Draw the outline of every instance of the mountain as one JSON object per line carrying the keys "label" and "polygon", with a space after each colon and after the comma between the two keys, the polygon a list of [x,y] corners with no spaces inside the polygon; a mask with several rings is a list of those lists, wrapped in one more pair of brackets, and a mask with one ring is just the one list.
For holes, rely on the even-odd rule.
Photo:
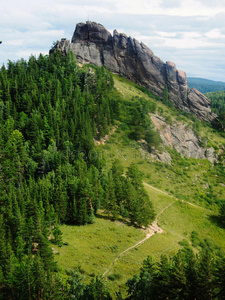
{"label": "mountain", "polygon": [[80,63],[91,63],[97,66],[106,66],[109,70],[122,76],[140,85],[145,87],[159,97],[168,99],[178,108],[195,115],[198,119],[211,122],[216,118],[216,114],[212,113],[208,99],[196,89],[190,89],[187,84],[187,79],[184,71],[176,69],[175,63],[168,61],[165,64],[161,59],[154,55],[153,51],[147,47],[144,43],[140,43],[135,39],[114,30],[113,35],[100,24],[88,21],[85,23],[77,23],[71,42],[64,38],[57,42],[55,46],[50,50],[50,54],[56,50],[61,51],[63,55],[67,55],[71,50]]}
{"label": "mountain", "polygon": [[112,74],[104,67],[99,67],[88,64],[78,64],[72,52],[65,56],[56,51],[49,56],[30,57],[28,62],[22,59],[16,62],[9,61],[8,66],[0,68],[0,211],[0,299],[52,299],[56,300],[67,299],[105,299],[199,299],[225,299],[224,284],[225,256],[223,252],[225,248],[225,202],[224,139],[211,125],[199,121],[191,115],[177,109],[168,101],[163,101],[138,85],[116,74]]}
{"label": "mountain", "polygon": [[198,90],[202,93],[212,92],[216,91],[220,91],[225,90],[225,82],[209,80],[207,79],[191,77],[187,77],[187,82],[190,88],[195,88]]}

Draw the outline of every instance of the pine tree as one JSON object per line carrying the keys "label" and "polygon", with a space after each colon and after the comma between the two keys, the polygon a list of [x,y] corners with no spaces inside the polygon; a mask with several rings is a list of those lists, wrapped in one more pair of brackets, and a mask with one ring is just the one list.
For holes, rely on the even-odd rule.
{"label": "pine tree", "polygon": [[7,251],[7,243],[5,230],[4,226],[5,227],[3,215],[1,213],[0,218],[0,263],[2,274],[3,277],[6,273],[7,267],[7,256],[8,258]]}
{"label": "pine tree", "polygon": [[103,281],[97,276],[95,279],[96,280],[92,279],[91,283],[87,284],[85,289],[83,299],[88,300],[111,300],[112,298]]}
{"label": "pine tree", "polygon": [[186,295],[185,288],[186,290],[186,277],[185,270],[184,266],[183,259],[180,252],[178,252],[173,258],[171,271],[170,280],[171,284],[170,282],[171,287],[170,292],[171,297],[177,298],[180,299],[184,299]]}
{"label": "pine tree", "polygon": [[203,249],[200,253],[199,263],[198,268],[198,275],[197,279],[198,287],[198,292],[197,297],[202,297],[202,295],[204,295],[203,299],[211,299],[213,295],[213,284],[212,280],[213,276],[213,257],[211,252],[207,249]]}
{"label": "pine tree", "polygon": [[107,189],[106,191],[104,207],[106,212],[107,212],[109,219],[109,215],[112,214],[113,221],[114,220],[118,218],[118,206],[116,200],[115,191],[115,187],[112,174],[113,173],[109,172],[108,183]]}
{"label": "pine tree", "polygon": [[158,268],[159,270],[157,276],[157,296],[162,299],[165,299],[170,297],[171,281],[171,263],[167,256],[165,255],[161,255],[159,265],[158,263]]}

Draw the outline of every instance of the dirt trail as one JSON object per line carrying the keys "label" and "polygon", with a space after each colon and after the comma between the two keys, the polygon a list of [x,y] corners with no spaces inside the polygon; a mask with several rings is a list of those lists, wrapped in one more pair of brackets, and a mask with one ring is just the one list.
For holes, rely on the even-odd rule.
{"label": "dirt trail", "polygon": [[147,228],[147,232],[146,237],[134,245],[128,248],[119,254],[119,255],[111,264],[108,269],[104,272],[103,277],[108,273],[113,266],[120,258],[123,255],[127,252],[134,248],[138,247],[139,246],[149,239],[152,236],[156,233],[163,233],[163,229],[162,228],[158,226],[158,218],[163,212],[177,201],[176,199],[175,201],[171,203],[160,212],[157,216],[155,221]]}
{"label": "dirt trail", "polygon": [[161,193],[174,198],[174,197],[169,194],[168,193],[157,188],[144,182],[143,183],[143,184],[151,188],[152,189],[153,189]]}
{"label": "dirt trail", "polygon": [[186,203],[196,208],[205,210],[210,211],[212,211],[211,210],[198,206],[190,202],[183,200],[181,200],[171,195],[166,192],[159,189],[144,182],[143,183],[143,184],[154,190],[155,190],[174,199],[174,201],[160,211],[160,212],[157,216],[155,221],[147,228],[147,232],[146,237],[134,245],[128,248],[119,254],[119,255],[111,264],[105,272],[104,272],[103,276],[104,278],[109,271],[110,271],[113,266],[120,258],[123,255],[127,252],[139,246],[145,242],[156,233],[163,233],[163,229],[162,228],[158,226],[158,219],[159,217],[162,213],[176,202],[179,201],[183,201],[181,202]]}
{"label": "dirt trail", "polygon": [[151,185],[144,182],[143,183],[143,184],[154,190],[155,190],[172,198],[180,201],[196,208],[201,209],[212,212],[212,210],[199,206],[185,200],[182,200],[177,198],[172,195],[168,194],[168,193],[157,188]]}

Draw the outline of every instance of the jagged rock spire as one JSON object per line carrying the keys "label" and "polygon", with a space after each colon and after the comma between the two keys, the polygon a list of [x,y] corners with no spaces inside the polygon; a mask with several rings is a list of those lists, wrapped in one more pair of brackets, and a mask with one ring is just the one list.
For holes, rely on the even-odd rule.
{"label": "jagged rock spire", "polygon": [[211,112],[209,100],[205,96],[195,89],[190,89],[187,84],[187,80],[185,72],[177,69],[175,63],[169,61],[165,63],[152,52],[144,43],[140,43],[135,39],[114,30],[113,35],[102,25],[95,22],[88,21],[85,23],[78,23],[72,38],[71,43],[65,39],[58,41],[54,48],[49,51],[59,50],[66,56],[71,50],[81,63],[91,63],[99,66],[104,65],[111,71],[121,75],[136,83],[145,87],[161,98],[167,86],[168,89],[169,99],[177,107],[187,112],[193,113],[198,119],[212,122],[217,116]]}

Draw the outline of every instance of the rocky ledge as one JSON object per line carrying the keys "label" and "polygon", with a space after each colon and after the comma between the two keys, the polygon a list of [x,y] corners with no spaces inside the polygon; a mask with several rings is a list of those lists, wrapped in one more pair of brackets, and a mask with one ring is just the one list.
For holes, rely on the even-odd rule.
{"label": "rocky ledge", "polygon": [[[155,128],[160,134],[163,144],[163,146],[167,146],[175,150],[183,156],[190,158],[191,157],[198,159],[208,159],[212,164],[218,157],[213,147],[207,148],[201,146],[201,141],[194,131],[186,125],[180,122],[174,121],[173,124],[167,124],[164,118],[158,115],[151,115],[151,119],[153,123]],[[154,154],[156,155],[158,159],[162,161],[170,164],[171,158],[169,154],[165,151],[161,154],[156,151]]]}
{"label": "rocky ledge", "polygon": [[82,63],[91,63],[98,66],[104,65],[111,71],[127,78],[140,85],[145,87],[159,97],[163,97],[167,87],[168,90],[169,100],[173,102],[176,107],[193,114],[200,120],[211,122],[217,117],[211,110],[209,101],[205,96],[195,89],[190,89],[187,84],[186,75],[184,71],[176,69],[175,63],[169,61],[165,63],[152,52],[144,43],[140,43],[135,39],[114,30],[113,35],[100,24],[89,21],[85,23],[78,23],[71,41],[64,39],[57,41],[56,45],[50,50],[50,54],[54,51],[59,50],[63,55],[67,55],[72,50],[77,60]]}

